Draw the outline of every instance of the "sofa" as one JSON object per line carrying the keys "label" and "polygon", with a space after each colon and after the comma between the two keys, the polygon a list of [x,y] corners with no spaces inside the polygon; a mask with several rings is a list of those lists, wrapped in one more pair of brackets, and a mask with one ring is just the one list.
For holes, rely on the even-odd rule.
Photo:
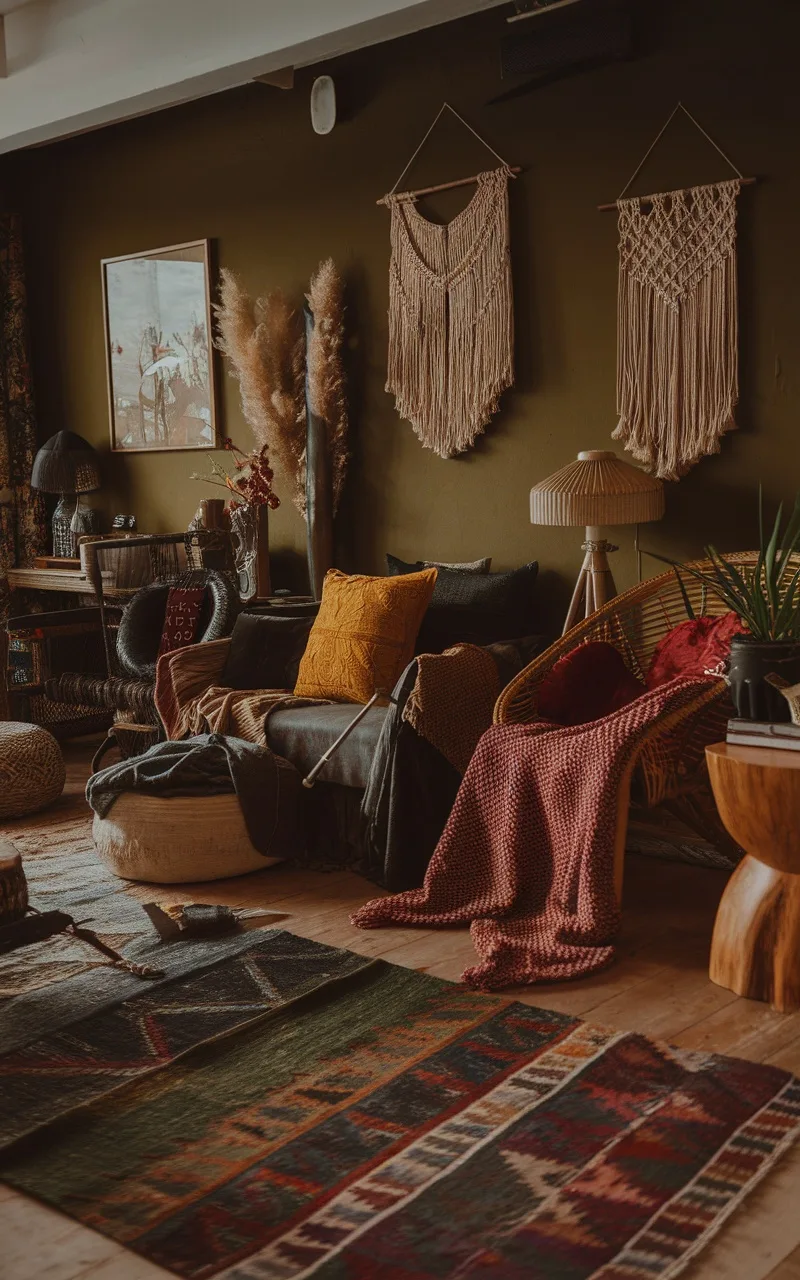
{"label": "sofa", "polygon": [[[547,645],[539,636],[485,645],[461,644],[437,655],[417,654],[406,667],[386,701],[370,708],[324,767],[318,783],[304,795],[308,864],[315,866],[349,866],[394,892],[420,884],[455,798],[467,756],[490,721],[498,693]],[[284,612],[280,628],[270,616],[242,614],[231,637],[167,654],[158,663],[155,702],[169,738],[211,730],[262,741],[306,776],[362,709],[353,703],[313,701],[292,696],[302,645],[314,619],[290,619]],[[419,714],[420,690],[424,683],[428,704],[440,694],[460,738],[458,745],[431,741],[437,734],[426,727]]]}

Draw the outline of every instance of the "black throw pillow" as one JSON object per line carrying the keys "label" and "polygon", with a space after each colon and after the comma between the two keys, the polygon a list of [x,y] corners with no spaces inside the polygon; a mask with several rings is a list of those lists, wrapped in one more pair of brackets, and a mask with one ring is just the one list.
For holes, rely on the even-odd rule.
{"label": "black throw pillow", "polygon": [[492,561],[491,557],[482,558],[474,561],[457,563],[421,560],[416,562],[405,562],[387,553],[386,559],[390,576],[420,571],[425,568],[435,568],[471,574],[480,574],[485,575],[489,573]]}
{"label": "black throw pillow", "polygon": [[235,689],[293,689],[296,683],[300,661],[305,650],[309,634],[314,621],[313,617],[289,617],[241,613],[237,619],[232,633],[230,650],[220,683],[224,686]]}
{"label": "black throw pillow", "polygon": [[[538,571],[538,562],[534,561],[520,569],[506,573],[474,574],[439,569],[433,595],[419,631],[416,648],[417,653],[437,653],[461,641],[482,645],[531,635],[535,630],[534,587]],[[387,555],[391,575],[413,572],[415,567]]]}

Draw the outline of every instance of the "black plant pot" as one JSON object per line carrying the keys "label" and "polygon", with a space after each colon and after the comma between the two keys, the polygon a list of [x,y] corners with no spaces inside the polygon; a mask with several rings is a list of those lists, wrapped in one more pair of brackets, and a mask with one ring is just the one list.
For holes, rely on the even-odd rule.
{"label": "black plant pot", "polygon": [[770,722],[788,722],[790,718],[789,706],[782,694],[764,679],[769,674],[781,675],[790,685],[800,682],[800,641],[760,641],[744,635],[733,637],[731,647],[729,673],[731,696],[740,718]]}

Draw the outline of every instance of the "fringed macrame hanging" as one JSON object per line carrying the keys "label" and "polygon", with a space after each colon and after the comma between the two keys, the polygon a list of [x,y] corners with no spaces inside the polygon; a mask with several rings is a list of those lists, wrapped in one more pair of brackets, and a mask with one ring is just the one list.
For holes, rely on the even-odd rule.
{"label": "fringed macrame hanging", "polygon": [[422,216],[414,205],[418,195],[462,183],[450,183],[422,192],[392,193],[382,199],[391,212],[391,241],[388,372],[386,390],[394,395],[398,412],[411,423],[422,444],[447,459],[469,448],[496,412],[501,393],[513,383],[513,302],[509,246],[508,179],[516,172],[504,162],[501,167],[462,181],[477,182],[477,191],[465,209],[446,225],[434,224]]}
{"label": "fringed macrame hanging", "polygon": [[735,427],[734,410],[738,400],[738,330],[736,232],[737,201],[743,177],[729,181],[618,201],[619,247],[617,399],[619,422],[613,436],[657,478],[675,480],[682,476],[702,457],[719,451],[721,436]]}

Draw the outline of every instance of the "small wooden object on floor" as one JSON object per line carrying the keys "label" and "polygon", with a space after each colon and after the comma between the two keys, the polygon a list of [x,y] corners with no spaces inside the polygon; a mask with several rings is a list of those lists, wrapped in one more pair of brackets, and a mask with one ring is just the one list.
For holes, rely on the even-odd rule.
{"label": "small wooden object on floor", "polygon": [[710,977],[714,982],[743,996],[768,1001],[780,1012],[800,1010],[800,753],[719,743],[705,749],[711,782],[722,821],[733,838],[748,852],[730,879],[717,912],[711,948]]}
{"label": "small wooden object on floor", "polygon": [[0,839],[0,923],[10,923],[23,917],[28,907],[28,888],[20,854],[9,841]]}

